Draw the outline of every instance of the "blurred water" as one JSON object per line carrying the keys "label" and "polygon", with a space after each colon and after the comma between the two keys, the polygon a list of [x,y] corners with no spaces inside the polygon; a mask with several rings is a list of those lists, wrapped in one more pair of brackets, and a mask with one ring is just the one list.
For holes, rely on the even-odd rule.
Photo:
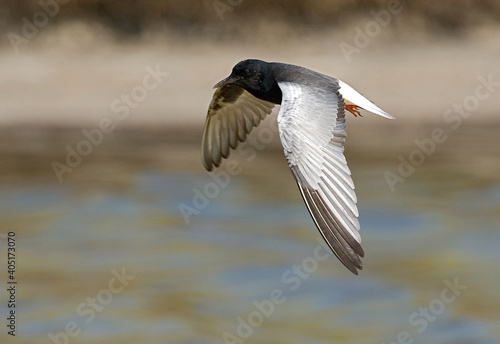
{"label": "blurred water", "polygon": [[[241,174],[231,177],[228,185],[211,190],[214,196],[186,222],[178,208],[181,204],[191,206],[198,189],[202,194],[213,180],[201,167],[197,142],[162,140],[160,135],[142,142],[120,134],[101,147],[60,184],[50,168],[50,162],[59,158],[51,147],[26,169],[26,152],[11,145],[17,154],[3,154],[5,163],[0,188],[0,233],[15,232],[17,241],[18,317],[18,337],[24,343],[328,343],[499,343],[500,281],[497,264],[499,260],[500,178],[478,176],[458,168],[455,160],[430,159],[392,193],[387,185],[383,173],[394,166],[399,152],[385,152],[385,161],[364,160],[355,148],[348,158],[357,188],[363,243],[366,252],[365,267],[358,277],[351,274],[330,254],[324,261],[314,254],[327,255],[279,150],[264,152],[251,164],[234,155],[243,168]],[[6,278],[6,241],[1,241],[0,273]],[[1,294],[0,313],[4,319],[8,313],[5,290]],[[3,325],[1,333],[2,342],[12,339]],[[496,155],[483,154],[482,158],[497,159]],[[69,331],[65,330],[70,322],[77,325]],[[134,145],[122,145],[127,139]]]}

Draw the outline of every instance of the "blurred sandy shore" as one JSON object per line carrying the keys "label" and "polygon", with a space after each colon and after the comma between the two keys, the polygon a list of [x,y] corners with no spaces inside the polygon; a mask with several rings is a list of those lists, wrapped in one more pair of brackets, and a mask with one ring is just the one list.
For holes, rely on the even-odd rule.
{"label": "blurred sandy shore", "polygon": [[[354,31],[332,32],[310,35],[275,44],[264,42],[208,42],[201,39],[168,39],[159,35],[143,41],[119,43],[112,39],[98,38],[100,32],[91,32],[75,23],[70,27],[52,32],[21,46],[17,55],[10,45],[3,45],[0,54],[0,126],[8,126],[17,124],[96,127],[105,117],[121,126],[164,126],[171,127],[202,126],[208,104],[213,93],[212,86],[228,74],[235,63],[247,57],[298,64],[339,78],[350,84],[399,119],[398,123],[442,121],[443,113],[454,106],[470,100],[481,81],[489,78],[500,83],[499,44],[500,28],[493,32],[484,30],[459,40],[435,40],[431,42],[392,42],[385,38],[374,37],[368,45],[346,58],[339,45],[343,42],[353,45]],[[487,97],[479,99],[467,121],[498,122],[500,117],[500,85],[492,88]]]}

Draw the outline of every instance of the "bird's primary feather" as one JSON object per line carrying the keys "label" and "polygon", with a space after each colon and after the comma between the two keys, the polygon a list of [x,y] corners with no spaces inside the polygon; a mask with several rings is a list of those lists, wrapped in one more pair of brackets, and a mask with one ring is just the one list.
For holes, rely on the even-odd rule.
{"label": "bird's primary feather", "polygon": [[205,168],[209,171],[220,165],[222,158],[228,158],[231,148],[236,150],[238,142],[243,142],[247,136],[272,110],[275,105],[272,103],[258,99],[242,88],[233,84],[230,84],[217,89],[210,103],[202,138],[202,155]]}

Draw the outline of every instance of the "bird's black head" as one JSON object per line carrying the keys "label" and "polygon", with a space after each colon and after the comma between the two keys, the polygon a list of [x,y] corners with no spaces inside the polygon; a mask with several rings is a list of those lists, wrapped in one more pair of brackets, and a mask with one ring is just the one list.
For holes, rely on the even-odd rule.
{"label": "bird's black head", "polygon": [[243,88],[258,98],[270,101],[268,93],[274,94],[276,90],[277,86],[273,73],[272,64],[264,61],[252,59],[248,59],[240,62],[234,66],[230,76],[216,84],[215,87],[221,87],[230,84],[234,84]]}

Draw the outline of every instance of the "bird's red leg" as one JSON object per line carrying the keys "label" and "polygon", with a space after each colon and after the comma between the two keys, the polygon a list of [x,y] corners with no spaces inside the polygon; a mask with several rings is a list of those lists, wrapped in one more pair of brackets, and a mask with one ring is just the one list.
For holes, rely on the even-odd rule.
{"label": "bird's red leg", "polygon": [[345,109],[351,113],[356,117],[359,115],[361,117],[363,117],[359,111],[359,109],[361,109],[362,108],[356,105],[345,105]]}

